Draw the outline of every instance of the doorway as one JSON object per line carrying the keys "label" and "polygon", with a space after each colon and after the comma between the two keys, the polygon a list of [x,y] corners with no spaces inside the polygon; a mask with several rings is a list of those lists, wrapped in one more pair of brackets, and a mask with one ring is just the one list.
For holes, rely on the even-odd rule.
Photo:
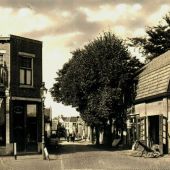
{"label": "doorway", "polygon": [[159,144],[159,127],[160,129],[159,125],[160,127],[159,122],[159,115],[154,115],[156,116],[149,116],[148,119],[148,129],[149,135],[148,133],[149,141],[149,145],[152,146],[154,144]]}
{"label": "doorway", "polygon": [[38,151],[37,140],[37,109],[36,104],[17,103],[17,104],[14,105],[13,113],[14,113],[13,125],[14,127],[14,142],[18,143],[17,144],[17,152],[36,152]]}
{"label": "doorway", "polygon": [[168,140],[167,129],[167,117],[165,117],[162,115],[155,115],[153,116],[149,116],[148,119],[148,134],[149,144],[150,148],[153,144],[158,144],[161,152],[162,154],[164,153],[168,153],[168,145],[167,138]]}
{"label": "doorway", "polygon": [[37,108],[36,104],[28,104],[26,105],[27,121],[27,145],[26,150],[30,152],[36,151],[37,149]]}

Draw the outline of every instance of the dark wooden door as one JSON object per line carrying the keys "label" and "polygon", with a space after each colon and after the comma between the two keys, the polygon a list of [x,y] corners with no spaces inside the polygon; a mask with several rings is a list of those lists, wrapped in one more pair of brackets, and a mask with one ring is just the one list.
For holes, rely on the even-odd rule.
{"label": "dark wooden door", "polygon": [[26,150],[25,149],[25,117],[24,106],[22,106],[16,105],[15,107],[14,105],[13,111],[14,121],[13,119],[14,135],[14,142],[16,142],[17,146],[17,150],[18,152]]}

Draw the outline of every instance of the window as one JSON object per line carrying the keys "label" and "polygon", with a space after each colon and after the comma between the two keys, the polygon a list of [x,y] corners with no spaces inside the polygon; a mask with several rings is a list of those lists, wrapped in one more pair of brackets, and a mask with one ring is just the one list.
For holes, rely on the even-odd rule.
{"label": "window", "polygon": [[20,60],[20,84],[23,85],[32,85],[32,66],[33,68],[32,64],[32,61],[33,59],[29,57],[22,57],[21,55]]}
{"label": "window", "polygon": [[28,104],[30,105],[27,105],[27,116],[30,117],[36,117],[36,105],[32,104]]}

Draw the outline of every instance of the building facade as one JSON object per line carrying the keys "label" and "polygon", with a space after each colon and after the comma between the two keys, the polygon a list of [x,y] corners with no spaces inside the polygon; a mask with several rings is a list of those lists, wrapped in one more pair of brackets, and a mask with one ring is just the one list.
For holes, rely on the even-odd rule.
{"label": "building facade", "polygon": [[64,128],[66,129],[67,135],[70,134],[71,134],[75,133],[77,138],[81,139],[85,137],[85,123],[80,116],[75,117],[75,116],[70,117],[66,117],[60,116],[59,119],[59,121]]}
{"label": "building facade", "polygon": [[162,154],[164,153],[168,153],[170,141],[170,50],[154,59],[149,63],[142,68],[139,73],[137,77],[138,81],[136,90],[136,97],[133,112],[131,119],[131,124],[136,126],[133,132],[135,132],[138,139],[144,142],[148,146],[150,147],[155,144],[159,145]]}
{"label": "building facade", "polygon": [[13,152],[13,144],[16,143],[18,152],[33,151],[37,152],[40,151],[41,142],[42,126],[42,104],[40,94],[40,90],[42,82],[42,42],[35,40],[30,39],[12,35],[8,37],[0,37],[0,65],[7,70],[0,74],[1,83],[0,96],[0,148],[0,152],[5,154],[9,154]]}
{"label": "building facade", "polygon": [[78,131],[78,117],[62,117],[63,125],[65,128],[67,132],[68,133],[73,134],[71,133],[76,133],[77,135]]}

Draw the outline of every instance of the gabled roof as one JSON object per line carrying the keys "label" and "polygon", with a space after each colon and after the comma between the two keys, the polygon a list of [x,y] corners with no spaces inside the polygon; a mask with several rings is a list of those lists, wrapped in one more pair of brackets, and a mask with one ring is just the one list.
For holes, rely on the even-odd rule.
{"label": "gabled roof", "polygon": [[169,92],[168,91],[168,89],[170,77],[170,51],[167,52],[159,56],[154,59],[149,63],[143,67],[143,71],[138,75],[138,80],[137,91],[136,100],[143,99],[147,97],[149,97],[165,93]]}

